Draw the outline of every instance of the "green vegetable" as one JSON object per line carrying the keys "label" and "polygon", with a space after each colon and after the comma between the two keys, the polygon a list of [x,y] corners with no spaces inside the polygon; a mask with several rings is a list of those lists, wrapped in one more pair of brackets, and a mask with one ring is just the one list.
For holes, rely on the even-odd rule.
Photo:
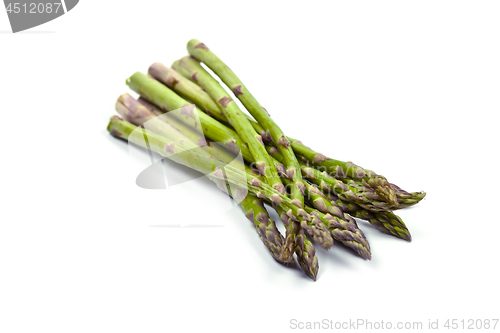
{"label": "green vegetable", "polygon": [[383,231],[396,237],[409,241],[411,241],[411,234],[401,218],[390,211],[384,212],[375,212],[366,210],[354,203],[344,201],[333,195],[329,195],[330,200],[338,205],[345,212],[356,218],[362,219],[377,227]]}
{"label": "green vegetable", "polygon": [[302,205],[304,201],[303,194],[304,189],[298,163],[289,141],[281,129],[271,117],[266,109],[262,106],[230,68],[204,44],[194,38],[188,43],[187,47],[189,54],[207,65],[231,90],[249,112],[263,128],[266,132],[270,133],[272,140],[283,156],[283,162],[287,170],[288,178],[292,179],[291,190],[291,197],[297,200]]}
{"label": "green vegetable", "polygon": [[[132,124],[113,115],[108,126],[108,131],[114,136],[128,141],[129,142],[151,150],[178,163],[182,164],[211,177],[226,181],[242,189],[246,188],[257,197],[264,199],[272,203],[280,206],[289,215],[291,219],[298,222],[302,226],[307,226],[315,216],[309,214],[304,210],[292,203],[292,200],[267,184],[262,182],[255,176],[246,170],[242,170],[230,164],[225,163],[214,158],[209,155],[204,151],[196,150],[184,150],[180,144],[167,138],[145,129],[139,128]],[[316,236],[316,240],[321,241],[321,246],[328,248],[333,245],[333,241],[329,235],[322,240]]]}
{"label": "green vegetable", "polygon": [[190,72],[194,80],[204,89],[223,111],[230,124],[235,130],[249,149],[254,159],[256,167],[266,179],[271,186],[283,194],[285,190],[278,173],[265,148],[261,137],[254,129],[245,115],[231,98],[218,81],[211,77],[209,73],[195,60],[189,57],[184,57],[179,62],[179,66]]}
{"label": "green vegetable", "polygon": [[304,145],[299,140],[292,139],[291,142],[293,149],[297,155],[299,155],[305,159],[310,165],[325,171],[330,175],[340,179],[348,178],[356,180],[361,180],[376,191],[380,197],[387,201],[390,205],[397,206],[398,202],[395,192],[385,177],[378,175],[373,171],[364,169],[351,162],[344,162],[329,158],[322,154],[315,151]]}

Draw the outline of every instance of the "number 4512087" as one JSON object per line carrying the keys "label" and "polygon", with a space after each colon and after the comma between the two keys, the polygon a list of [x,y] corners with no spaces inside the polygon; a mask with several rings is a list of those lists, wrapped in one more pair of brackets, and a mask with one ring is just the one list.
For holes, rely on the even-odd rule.
{"label": "number 4512087", "polygon": [[29,14],[44,13],[58,13],[61,7],[61,3],[22,3],[24,4],[16,3],[9,3],[6,9],[9,14],[12,13],[16,14],[21,13]]}
{"label": "number 4512087", "polygon": [[460,320],[454,319],[449,319],[445,322],[444,327],[448,329],[495,329],[500,319],[478,319],[476,320],[472,319],[466,320],[464,319]]}

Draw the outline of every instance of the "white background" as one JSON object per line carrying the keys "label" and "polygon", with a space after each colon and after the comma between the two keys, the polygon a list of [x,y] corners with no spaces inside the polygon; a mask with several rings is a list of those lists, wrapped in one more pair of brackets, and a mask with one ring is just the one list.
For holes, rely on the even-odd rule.
{"label": "white background", "polygon": [[[498,124],[500,76],[500,4],[496,1],[319,1],[315,2],[255,1],[82,1],[65,16],[23,33],[11,34],[6,12],[0,9],[0,85],[3,126],[0,132],[2,159],[1,165],[2,217],[0,225],[0,332],[288,332],[291,320],[341,322],[359,319],[381,322],[422,321],[427,328],[428,321],[438,319],[441,329],[446,319],[500,319],[498,262],[500,229],[498,202]],[[349,160],[378,172],[409,191],[425,190],[429,195],[419,206],[398,212],[410,229],[414,240],[410,243],[386,235],[364,222],[359,223],[371,243],[373,259],[366,262],[339,245],[327,252],[317,247],[320,269],[317,282],[309,280],[298,267],[285,268],[274,262],[241,211],[229,203],[209,181],[202,180],[163,190],[139,189],[134,180],[145,165],[129,156],[126,144],[110,137],[105,129],[117,96],[128,91],[124,80],[136,71],[146,71],[150,64],[158,60],[168,65],[186,54],[185,44],[193,37],[203,41],[232,67],[288,134],[336,159]],[[218,228],[156,227],[156,225],[220,224]],[[181,175],[187,172],[183,167],[169,166]]]}

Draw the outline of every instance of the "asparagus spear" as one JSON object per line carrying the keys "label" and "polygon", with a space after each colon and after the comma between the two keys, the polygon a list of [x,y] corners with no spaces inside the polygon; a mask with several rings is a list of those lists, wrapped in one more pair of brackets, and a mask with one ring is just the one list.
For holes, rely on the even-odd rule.
{"label": "asparagus spear", "polygon": [[[210,177],[229,182],[241,188],[247,187],[256,197],[268,200],[279,206],[284,211],[288,209],[294,210],[294,215],[290,215],[292,220],[297,219],[299,224],[298,228],[303,225],[303,221],[312,217],[296,206],[285,196],[266,184],[261,182],[250,173],[246,172],[243,176],[240,170],[231,166],[232,165],[220,162],[203,152],[193,150],[185,151],[176,143],[145,129],[137,130],[137,127],[121,119],[117,116],[113,116],[108,126],[108,131],[114,136],[151,150],[178,163],[188,166]],[[315,279],[317,272],[317,259],[314,254],[314,249],[311,243],[305,241],[305,238],[299,239],[294,248],[295,252],[303,249],[299,257],[299,261],[308,275]]]}
{"label": "asparagus spear", "polygon": [[[148,74],[150,75],[167,86],[185,99],[190,101],[202,108],[204,112],[222,122],[227,123],[227,119],[220,108],[218,106],[202,88],[189,80],[185,79],[182,75],[158,62],[151,64],[148,70]],[[200,93],[194,94],[190,92],[200,90]]]}
{"label": "asparagus spear", "polygon": [[[275,222],[269,217],[268,213],[263,204],[262,200],[258,198],[252,193],[247,193],[244,199],[238,202],[239,205],[244,212],[246,217],[253,223],[258,234],[261,240],[266,247],[273,258],[277,261],[284,264],[293,263],[293,257],[283,256],[282,253],[284,245],[284,239],[283,237],[276,227]],[[222,183],[221,189],[225,187],[225,192],[229,194],[230,189],[229,185],[224,183],[224,181],[217,179],[220,185]]]}
{"label": "asparagus spear", "polygon": [[[401,209],[415,205],[419,202],[426,196],[426,192],[408,192],[400,188],[394,184],[390,183],[390,185],[394,190],[398,199],[399,205],[390,207],[390,209],[395,210]],[[376,194],[372,188],[367,186],[361,181],[356,181],[349,179],[348,180],[344,179],[345,184],[362,192],[367,196],[371,198],[373,202],[381,201],[381,198]]]}
{"label": "asparagus spear", "polygon": [[214,158],[209,158],[209,155],[200,150],[186,150],[179,142],[183,139],[170,138],[162,136],[150,131],[136,126],[124,120],[117,116],[112,116],[107,128],[111,135],[126,140],[130,143],[146,148],[185,166],[189,167],[206,175],[210,175],[216,170],[213,162]]}
{"label": "asparagus spear", "polygon": [[[293,201],[286,196],[259,179],[258,177],[237,165],[236,167],[230,163],[220,161],[207,154],[205,151],[195,150],[186,151],[178,142],[180,140],[173,140],[156,134],[148,130],[144,130],[144,134],[136,134],[141,131],[134,131],[135,126],[117,117],[111,119],[108,129],[114,136],[128,140],[133,143],[149,149],[163,156],[201,172],[205,174],[213,173],[221,179],[227,179],[232,184],[241,188],[246,188],[258,197],[280,205],[294,218],[298,220],[302,226],[320,246],[326,249],[333,247],[333,240],[330,234],[326,229],[316,222],[316,217],[310,215],[303,209],[295,205]],[[148,139],[146,143],[143,138],[146,135]]]}
{"label": "asparagus spear", "polygon": [[[249,192],[246,197],[239,204],[244,211],[248,219],[254,222],[257,231],[263,242],[269,250],[272,256],[278,261],[284,263],[288,263],[293,261],[292,255],[294,251],[297,254],[299,263],[310,277],[315,281],[318,268],[317,258],[315,255],[314,247],[304,234],[303,230],[296,221],[292,224],[286,223],[288,233],[293,232],[292,241],[288,241],[288,246],[293,249],[286,251],[283,242],[283,238],[277,229],[273,220],[269,218],[267,212],[263,206],[262,201]],[[204,137],[181,123],[175,123],[172,125],[183,133],[190,133],[193,140],[198,142]],[[230,161],[232,157],[220,153],[219,150],[225,150],[221,147],[213,146],[215,148],[208,152],[214,156],[224,161]],[[156,115],[164,114],[152,104],[143,99],[139,99],[139,103],[145,106]],[[221,181],[216,178],[219,187],[227,193],[226,185]],[[303,242],[299,239],[298,244],[295,243],[296,233],[303,237]],[[284,212],[281,206],[277,206],[280,212]],[[175,80],[165,80],[169,83]],[[290,218],[285,215],[287,220]],[[176,119],[170,119],[172,122]],[[267,226],[264,224],[267,220]]]}
{"label": "asparagus spear", "polygon": [[188,42],[187,48],[190,55],[204,63],[227,85],[250,113],[265,130],[270,133],[271,138],[283,156],[285,165],[287,169],[287,173],[292,180],[291,193],[291,197],[297,200],[303,204],[303,186],[301,174],[299,171],[298,163],[289,141],[281,129],[270,116],[266,109],[262,106],[230,68],[204,44],[198,40],[194,39]]}
{"label": "asparagus spear", "polygon": [[[333,175],[344,178],[349,175],[355,176],[354,179],[359,179],[363,180],[364,175],[374,176],[371,183],[379,181],[386,185],[381,175],[376,177],[375,178],[373,171],[363,169],[354,165],[352,162],[345,162],[337,161],[345,167],[343,169],[339,164],[339,168],[335,167]],[[177,73],[184,77],[184,81],[189,81],[192,83],[196,84],[190,73],[179,66],[179,62],[175,62],[172,66]],[[182,91],[189,95],[189,100],[205,100],[199,95],[206,95],[206,92],[201,89],[191,89]],[[292,142],[292,149],[294,149],[295,154],[300,156],[300,152],[307,148],[300,143],[300,141],[287,137],[290,142]],[[204,104],[200,102],[202,104],[196,104],[203,109],[209,108],[211,113],[215,114],[216,110],[210,109],[210,104]],[[380,205],[386,207],[391,206],[394,210],[394,200],[392,204],[390,202]],[[302,169],[310,167],[301,162],[301,159],[299,159],[299,165]],[[323,159],[324,155],[317,155],[317,159]],[[170,87],[178,92],[177,86]],[[256,124],[256,121],[250,120],[252,124]],[[308,162],[307,158],[303,157],[304,160]],[[307,163],[312,165],[314,168],[314,163]],[[302,176],[304,177],[304,172],[302,172]],[[268,139],[267,142],[271,143]],[[371,186],[368,182],[367,185]]]}
{"label": "asparagus spear", "polygon": [[329,218],[329,216],[317,211],[306,205],[305,208],[306,212],[317,217],[323,221],[326,221],[334,239],[339,241],[348,247],[354,250],[361,258],[366,259],[371,259],[371,252],[369,244],[366,238],[359,228],[353,232],[350,230],[346,229],[346,226],[338,222],[338,220]]}
{"label": "asparagus spear", "polygon": [[[328,175],[317,170],[300,164],[303,175],[309,180],[314,182],[323,189],[327,188],[328,190],[333,191],[343,199],[349,201],[354,201],[360,204],[366,209],[374,211],[384,211],[395,208],[382,201],[373,200],[373,197],[367,197],[370,193],[364,193],[345,185],[340,181],[333,178]],[[169,107],[172,109],[189,104],[166,87],[143,74],[136,73],[128,80],[131,87],[147,96],[165,109]],[[233,151],[241,151],[244,158],[248,161],[253,161],[253,158],[246,147],[241,144],[241,140],[235,132],[197,109],[194,110],[200,118],[201,126],[206,134],[212,139],[230,143],[229,148]],[[280,175],[283,176],[283,167],[278,161],[272,160],[276,168],[280,171]],[[269,148],[271,153],[275,157],[279,156],[279,151]],[[167,95],[169,99],[164,103],[162,102],[163,98],[162,94]],[[216,155],[218,151],[214,144],[213,149]],[[186,129],[183,133],[190,133]],[[188,119],[187,123],[193,125]],[[171,120],[176,120],[173,116]],[[203,138],[198,138],[203,142]],[[180,121],[186,120],[181,118]],[[194,125],[198,124],[194,121]]]}
{"label": "asparagus spear", "polygon": [[[317,214],[311,210],[309,213],[314,214],[317,218],[321,220],[330,231],[335,241],[338,241],[351,248],[359,254],[363,259],[370,259],[371,257],[370,247],[368,241],[361,230],[358,227],[354,219],[344,213],[342,209],[333,201],[332,201],[316,187],[304,181],[305,189],[306,187],[305,194],[306,201],[316,208],[322,215]],[[286,179],[282,179],[287,187],[291,181]],[[307,208],[311,208],[310,206],[306,206]]]}
{"label": "asparagus spear", "polygon": [[398,209],[403,208],[409,207],[414,205],[421,201],[426,195],[426,193],[422,191],[423,192],[408,192],[404,190],[403,190],[396,185],[391,183],[391,187],[395,190],[399,203],[399,207],[397,207]]}
{"label": "asparagus spear", "polygon": [[[173,137],[186,149],[192,149],[199,146],[194,142],[200,142],[199,138],[200,134],[186,127],[182,133],[177,126],[182,126],[182,123],[173,124],[161,120],[154,115],[152,111],[155,107],[143,101],[139,102],[128,94],[123,94],[117,99],[116,108],[119,113],[131,123],[138,126],[147,124],[146,128],[160,135],[167,137]],[[246,198],[237,202],[245,213],[246,217],[253,223],[260,238],[274,259],[282,263],[289,263],[294,261],[290,258],[283,258],[281,255],[284,239],[277,229],[274,221],[270,218],[261,201],[251,193],[247,193]],[[221,159],[228,164],[236,157],[232,154],[220,146],[215,149],[206,151],[212,156]],[[214,181],[221,190],[230,195],[231,189],[225,182],[213,177],[210,178]],[[194,140],[182,134],[191,132]],[[166,117],[162,117],[166,120],[173,120]]]}
{"label": "asparagus spear", "polygon": [[274,205],[275,208],[287,229],[287,232],[283,249],[288,253],[295,252],[299,263],[308,276],[312,278],[315,282],[319,267],[318,260],[315,254],[315,250],[313,244],[308,240],[298,222],[288,216],[282,206]]}
{"label": "asparagus spear", "polygon": [[246,159],[252,160],[252,156],[249,150],[238,140],[242,140],[235,134],[235,132],[193,106],[174,92],[164,85],[151,77],[139,72],[137,72],[129,78],[126,82],[129,87],[151,102],[165,111],[171,111],[181,109],[181,112],[175,112],[173,115],[176,119],[208,136],[213,140],[221,144],[227,149],[236,153],[241,152],[242,156]]}
{"label": "asparagus spear", "polygon": [[[304,226],[308,233],[312,236],[314,240],[328,248],[331,241],[333,244],[333,240],[330,240],[331,237],[326,237],[326,241],[324,238],[325,234],[328,235],[328,231],[324,225],[320,223],[318,219],[312,217],[312,220],[307,222]],[[224,150],[223,148],[219,148],[214,145],[214,149],[208,153],[215,153],[213,156],[224,162],[228,163],[234,159],[234,156],[229,156],[218,150]],[[200,142],[199,134],[189,129],[185,129],[182,132],[190,133],[192,141]],[[152,105],[147,102],[144,104],[157,113],[161,113],[161,111],[155,110],[156,108]],[[153,114],[147,114],[146,111],[141,109],[142,113],[147,115],[149,120]],[[125,98],[123,97],[132,98],[128,95],[123,95],[119,98]],[[179,129],[178,125],[174,124],[175,129]],[[132,101],[129,101],[129,106],[133,105]],[[128,113],[134,113],[131,109]],[[266,181],[262,178],[258,179],[262,181]],[[291,227],[295,227],[295,224],[291,224]],[[132,117],[131,121],[132,123],[134,119]],[[257,179],[258,176],[254,174]],[[138,101],[137,104],[141,104]],[[299,233],[296,230],[295,233]],[[275,163],[278,165],[278,162]]]}
{"label": "asparagus spear", "polygon": [[352,202],[346,202],[331,194],[329,196],[331,201],[336,203],[343,211],[357,218],[365,220],[389,234],[408,241],[411,241],[411,234],[401,218],[390,211],[384,212],[375,212],[369,211]]}
{"label": "asparagus spear", "polygon": [[188,138],[185,134],[180,132],[178,128],[174,127],[168,118],[163,121],[158,117],[155,116],[147,107],[140,103],[128,94],[123,94],[117,99],[115,107],[117,111],[124,119],[137,126],[143,126],[147,129],[156,133],[167,137],[176,141],[186,149],[192,149],[199,148],[201,142],[196,143],[192,140]]}
{"label": "asparagus spear", "polygon": [[[176,128],[182,133],[187,136],[192,140],[198,143],[199,146],[207,146],[210,154],[222,161],[230,161],[236,157],[234,153],[229,151],[218,144],[210,141],[202,134],[196,131],[191,127],[179,121],[173,117],[168,117],[168,114],[158,108],[153,104],[141,97],[137,101],[145,106],[156,116],[160,116],[161,120],[169,123]],[[272,160],[277,171],[280,177],[287,177],[285,167],[279,162],[274,159]],[[217,132],[219,128],[225,128],[221,123],[220,126],[206,126],[210,129],[207,135],[211,140],[214,136],[211,134]],[[240,148],[239,142],[242,141],[232,129],[230,135],[234,136],[238,139],[234,141],[240,151],[247,149],[242,144]],[[248,152],[247,156],[243,156],[249,163],[253,163],[253,158]],[[225,141],[231,141],[231,137],[228,135]],[[161,116],[166,114],[167,116]]]}
{"label": "asparagus spear", "polygon": [[[251,163],[255,161],[247,146],[243,144],[242,140],[236,132],[199,110],[198,108],[188,109],[191,105],[189,102],[183,99],[170,89],[154,79],[142,73],[137,72],[128,79],[127,83],[131,89],[135,91],[148,101],[165,111],[171,111],[181,109],[181,112],[175,111],[170,119],[175,119],[183,123],[187,126],[196,129],[207,137],[221,145],[228,150],[236,153],[240,152],[245,160]],[[274,166],[280,176],[285,176],[285,169],[281,163],[273,160]]]}
{"label": "asparagus spear", "polygon": [[[373,200],[361,191],[352,192],[353,188],[349,188],[337,180],[312,168],[309,168],[300,163],[302,172],[305,177],[319,185],[323,190],[326,186],[332,191],[334,191],[345,200],[354,200],[368,210],[379,211],[385,211],[394,207],[384,202]],[[160,83],[140,73],[135,73],[129,80],[129,85],[136,91],[143,94],[143,95],[165,109],[173,109],[187,105],[188,103],[166,87]],[[244,158],[248,161],[253,161],[253,157],[242,143],[238,135],[232,130],[195,108],[196,115],[199,116],[201,127],[210,139],[218,140],[224,143],[229,143],[226,147],[233,151],[241,151]],[[179,120],[192,126],[198,125],[197,121],[191,122],[192,118],[183,116]],[[278,161],[273,160],[275,167],[283,177],[283,167]],[[174,120],[178,118],[178,113],[171,118]],[[278,156],[279,151],[275,150],[276,155],[274,157]],[[214,154],[218,150],[214,146]],[[189,131],[183,131],[183,133],[189,133]],[[205,140],[201,138],[198,140]]]}
{"label": "asparagus spear", "polygon": [[[136,102],[150,110],[148,116],[153,117],[158,121],[167,123],[176,130],[181,133],[199,146],[204,148],[210,155],[224,162],[228,163],[236,158],[238,156],[233,152],[228,150],[218,144],[206,139],[204,135],[183,123],[168,113],[163,112],[154,105],[142,98],[139,98]],[[129,105],[133,105],[133,101],[135,101],[129,94],[124,94],[119,98],[131,99],[132,101],[129,101]],[[140,125],[133,120],[125,116],[119,111],[120,114],[128,121],[136,125]],[[277,166],[284,174],[284,166],[277,165]],[[154,128],[148,128],[157,133]],[[279,162],[275,161],[278,165]]]}
{"label": "asparagus spear", "polygon": [[286,191],[285,190],[277,171],[272,162],[265,148],[261,137],[254,129],[244,114],[229,96],[220,84],[205,71],[196,60],[186,57],[179,61],[179,66],[193,73],[192,75],[203,89],[205,89],[212,99],[217,103],[224,113],[230,124],[237,132],[250,151],[255,161],[255,165],[261,173],[267,180],[270,185],[282,194]]}
{"label": "asparagus spear", "polygon": [[[330,248],[333,244],[333,240],[328,227],[328,223],[317,217],[317,215],[311,214],[311,218],[305,222],[301,221],[301,227],[310,235],[312,239],[322,247],[326,249]],[[291,218],[296,221],[297,219],[297,214],[293,209],[282,207],[282,210]],[[252,177],[262,183],[266,182],[265,178],[259,175],[252,174]],[[283,182],[290,185],[290,181],[286,178],[282,178]],[[292,204],[296,204],[293,199],[289,199],[285,196]],[[299,234],[297,230],[293,231],[293,235]],[[294,227],[296,224],[290,224],[290,227]],[[303,212],[298,214],[299,216],[303,214]],[[287,235],[291,233],[287,230]],[[293,237],[288,238],[293,240]]]}
{"label": "asparagus spear", "polygon": [[[304,178],[318,186],[322,190],[329,193],[335,193],[340,198],[346,201],[359,203],[358,204],[367,210],[378,211],[386,211],[393,208],[393,206],[384,201],[380,201],[378,196],[377,196],[371,191],[364,191],[365,187],[359,188],[355,183],[353,187],[350,183],[345,184],[342,180],[334,178],[324,171],[322,172],[312,167],[309,167],[299,161],[302,174]],[[270,155],[279,162],[281,162],[283,158],[279,151],[275,147],[265,146]]]}
{"label": "asparagus spear", "polygon": [[[184,95],[186,99],[193,101],[202,110],[206,110],[206,113],[212,116],[225,124],[229,123],[221,108],[214,102],[204,89],[199,86],[193,79],[190,72],[179,65],[181,61],[177,60],[172,65],[172,69],[158,63],[156,63],[151,66],[155,66],[154,70],[149,72],[155,78],[179,94]],[[252,126],[265,142],[272,142],[270,135],[264,131],[260,124],[248,115],[246,115]],[[178,83],[174,85],[171,84],[172,80],[168,80],[169,75],[174,75]],[[197,88],[187,88],[192,84]]]}
{"label": "asparagus spear", "polygon": [[[206,113],[212,117],[225,124],[229,124],[227,119],[222,110],[205,91],[205,90],[195,83],[187,79],[176,71],[158,62],[156,62],[149,67],[148,73],[156,79],[164,84],[184,98],[192,102],[202,109]],[[266,133],[260,125],[256,121],[249,117],[248,118],[251,124],[254,128],[262,137],[264,141],[270,141]]]}
{"label": "asparagus spear", "polygon": [[396,206],[399,204],[395,193],[386,178],[370,170],[364,169],[351,162],[344,162],[326,157],[326,156],[311,149],[302,144],[299,140],[290,139],[292,146],[296,154],[301,156],[306,162],[318,168],[324,169],[325,171],[339,179],[346,178],[350,178],[356,180],[362,180],[366,185],[371,187],[385,200],[390,204]]}

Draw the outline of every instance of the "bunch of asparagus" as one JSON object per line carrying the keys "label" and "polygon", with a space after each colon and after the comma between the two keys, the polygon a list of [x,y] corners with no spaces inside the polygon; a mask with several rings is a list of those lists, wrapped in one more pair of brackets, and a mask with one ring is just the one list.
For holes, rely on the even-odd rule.
{"label": "bunch of asparagus", "polygon": [[[370,245],[354,218],[363,219],[387,233],[411,242],[410,232],[402,220],[392,211],[414,205],[425,197],[425,192],[407,192],[388,182],[385,177],[352,163],[332,159],[304,145],[298,140],[287,137],[276,123],[230,68],[204,44],[197,40],[191,40],[186,47],[190,55],[174,62],[171,69],[157,62],[150,66],[147,74],[137,72],[127,79],[126,84],[140,96],[137,100],[128,94],[121,95],[116,102],[116,109],[122,118],[113,115],[107,129],[114,136],[143,147],[204,174],[237,202],[254,226],[261,240],[276,261],[285,264],[294,262],[294,254],[306,274],[315,281],[319,267],[313,243],[326,249],[332,248],[335,240],[350,248],[362,258],[371,259]],[[234,94],[250,114],[244,113],[217,80],[202,67],[201,62],[211,69]],[[275,209],[285,226],[285,235],[281,234],[270,217],[264,203]]]}

